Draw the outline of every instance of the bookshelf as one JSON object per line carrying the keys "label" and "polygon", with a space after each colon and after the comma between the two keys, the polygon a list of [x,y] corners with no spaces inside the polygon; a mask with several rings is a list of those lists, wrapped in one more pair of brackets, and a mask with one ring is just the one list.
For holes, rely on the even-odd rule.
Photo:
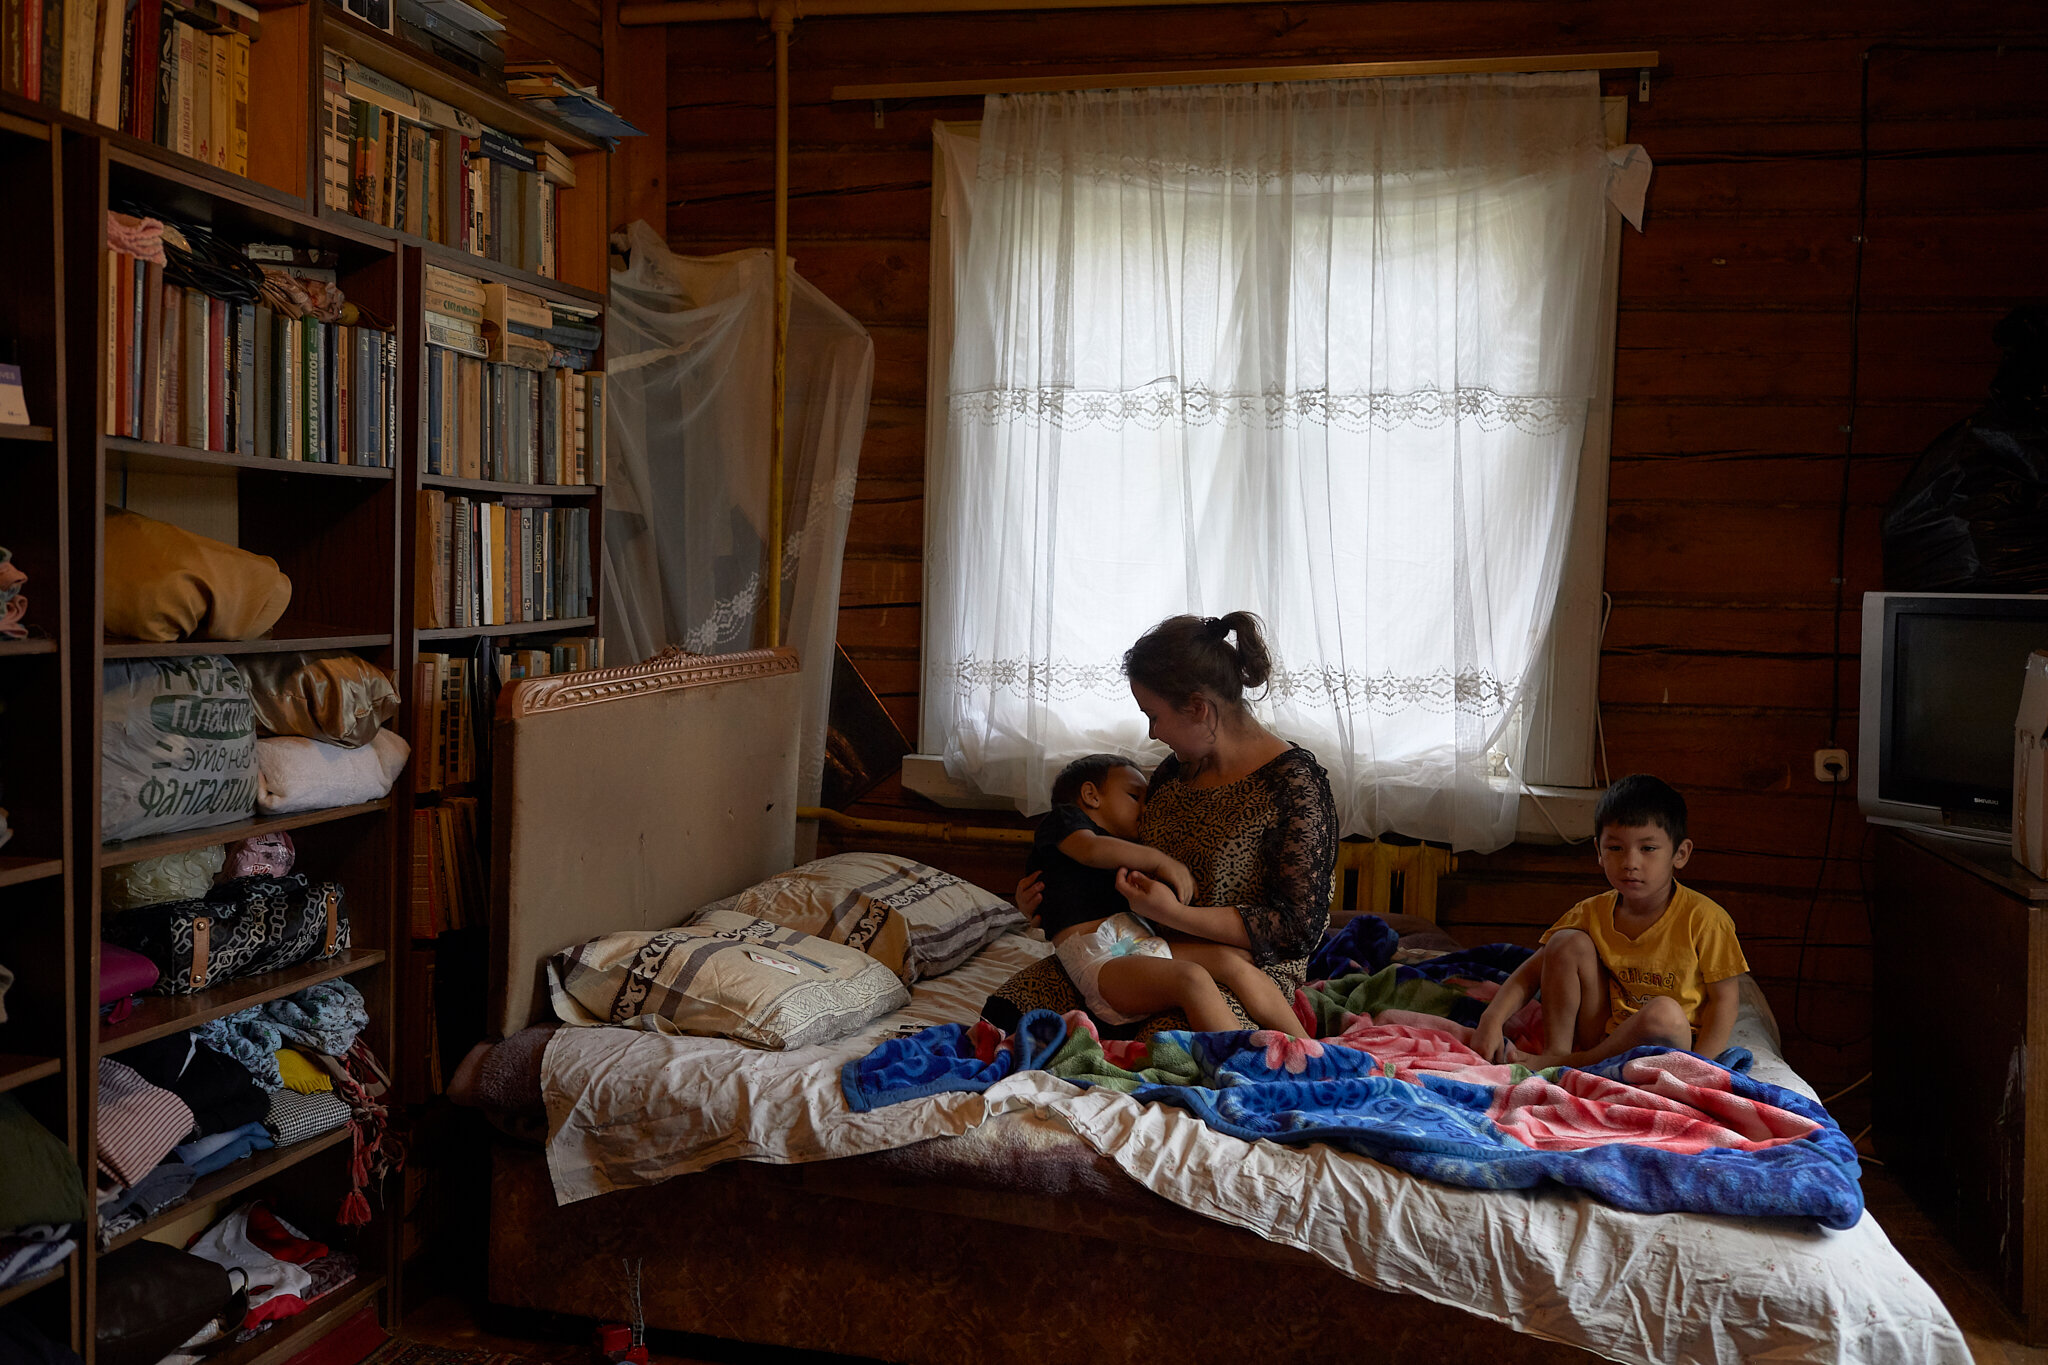
{"label": "bookshelf", "polygon": [[[17,973],[0,1027],[0,1088],[91,1167],[78,1122],[80,1078],[73,891],[80,885],[72,836],[70,565],[68,529],[66,374],[61,364],[67,317],[62,279],[61,140],[49,121],[0,112],[0,183],[9,184],[22,210],[0,216],[0,257],[14,264],[15,283],[0,295],[0,361],[20,364],[31,428],[0,427],[0,541],[26,576],[28,639],[0,643],[0,799],[12,835],[0,848],[0,961]],[[0,1300],[24,1314],[55,1343],[80,1348],[80,1251],[46,1273],[0,1290]]]}
{"label": "bookshelf", "polygon": [[[419,494],[430,489],[483,502],[588,513],[587,582],[596,609],[604,489],[427,474],[424,274],[430,266],[601,314],[607,281],[608,155],[589,138],[321,0],[259,0],[259,28],[248,57],[246,175],[32,98],[0,81],[0,167],[15,211],[0,221],[0,250],[17,268],[21,286],[0,295],[0,363],[20,363],[32,424],[0,428],[0,540],[28,576],[30,638],[0,644],[0,798],[14,833],[0,851],[0,961],[18,970],[0,1029],[0,1087],[68,1145],[92,1188],[99,1060],[328,980],[346,979],[365,994],[371,1018],[363,1039],[397,1079],[432,1041],[431,942],[412,938],[408,916],[414,814],[448,799],[487,802],[487,778],[415,793],[409,770],[383,800],[109,843],[101,825],[102,674],[108,662],[348,649],[390,671],[403,703],[390,728],[411,740],[419,704],[411,685],[422,652],[477,657],[598,633],[595,615],[462,628],[422,628],[414,598]],[[359,316],[350,325],[391,336],[386,401],[391,441],[365,463],[253,453],[238,441],[109,418],[144,371],[111,340],[108,320],[123,298],[106,228],[110,209],[200,225],[228,244],[267,243],[319,254]],[[330,50],[513,138],[550,143],[575,179],[554,190],[552,270],[532,271],[333,208],[324,195],[324,56]],[[103,870],[273,832],[291,832],[299,871],[345,887],[353,946],[334,957],[176,997],[149,997],[117,1024],[97,1010]],[[416,1179],[391,1182],[367,1227],[335,1235],[334,1212],[349,1184],[346,1130],[245,1158],[199,1181],[184,1199],[100,1249],[90,1228],[66,1263],[0,1295],[93,1365],[98,1265],[108,1251],[255,1195],[360,1259],[355,1281],[257,1338],[210,1358],[227,1365],[288,1361],[368,1304],[390,1326],[403,1314],[408,1259],[421,1266],[432,1235],[404,1227]],[[261,639],[153,642],[117,637],[106,630],[105,507],[125,507],[274,559],[293,585],[290,605]],[[401,1085],[393,1113],[429,1092]],[[489,735],[488,712],[472,717],[479,748]],[[136,272],[126,297],[148,297]]]}

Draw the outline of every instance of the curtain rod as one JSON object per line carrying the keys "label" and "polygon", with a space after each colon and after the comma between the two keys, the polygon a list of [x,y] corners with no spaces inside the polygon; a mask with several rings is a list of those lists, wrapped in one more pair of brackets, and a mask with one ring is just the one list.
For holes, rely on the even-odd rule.
{"label": "curtain rod", "polygon": [[1318,65],[1303,65],[1093,74],[1049,77],[892,84],[835,86],[831,93],[835,100],[907,99],[994,94],[1154,87],[1193,84],[1359,79],[1430,75],[1545,72],[1587,70],[1647,70],[1660,64],[1658,51],[1644,51]]}

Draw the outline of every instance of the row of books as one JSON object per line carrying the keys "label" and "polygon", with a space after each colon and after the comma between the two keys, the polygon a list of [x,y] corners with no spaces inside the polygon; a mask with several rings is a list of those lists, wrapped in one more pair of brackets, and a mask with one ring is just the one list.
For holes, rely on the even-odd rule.
{"label": "row of books", "polygon": [[475,709],[472,703],[475,662],[466,655],[422,651],[415,663],[414,673],[413,752],[411,771],[414,792],[423,794],[474,781],[478,774],[477,738],[473,725]]}
{"label": "row of books", "polygon": [[562,152],[547,142],[523,143],[438,98],[415,90],[330,49],[324,53],[322,124],[322,205],[548,278],[557,275],[561,189],[575,186],[574,168]]}
{"label": "row of books", "polygon": [[247,175],[250,47],[261,29],[257,10],[241,0],[0,0],[0,89],[194,157],[217,167]]}
{"label": "row of books", "polygon": [[487,879],[478,844],[478,799],[474,797],[449,797],[433,805],[416,808],[413,814],[412,860],[409,919],[412,938],[434,938],[450,930],[488,923]]}
{"label": "row of books", "polygon": [[557,640],[544,647],[526,647],[499,651],[495,657],[500,685],[523,679],[545,677],[602,668],[602,638],[593,636],[576,636]]}
{"label": "row of books", "polygon": [[427,266],[423,278],[423,315],[426,340],[427,414],[424,471],[442,476],[549,485],[600,485],[604,478],[604,376],[588,370],[602,341],[597,310],[549,303],[523,291]]}
{"label": "row of books", "polygon": [[592,589],[589,508],[552,507],[540,496],[509,496],[496,503],[426,488],[418,493],[415,581],[416,617],[420,628],[483,627],[541,621],[570,620],[588,616]]}
{"label": "row of books", "polygon": [[106,370],[109,376],[103,427],[109,435],[263,458],[383,467],[396,463],[397,347],[392,332],[367,326],[332,322],[279,309],[268,291],[256,303],[219,298],[166,281],[163,266],[119,251],[107,252]]}

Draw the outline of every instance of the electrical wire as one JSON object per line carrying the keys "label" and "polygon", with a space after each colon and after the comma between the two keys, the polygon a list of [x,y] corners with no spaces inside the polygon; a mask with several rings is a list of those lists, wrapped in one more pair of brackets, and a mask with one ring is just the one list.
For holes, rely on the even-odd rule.
{"label": "electrical wire", "polygon": [[1825,1107],[1860,1087],[1872,1079],[1874,1073],[1866,1072],[1862,1077],[1821,1100],[1820,1103]]}
{"label": "electrical wire", "polygon": [[167,214],[139,202],[121,201],[117,210],[139,218],[153,218],[164,224],[165,282],[179,287],[194,289],[227,302],[257,303],[264,279],[261,268],[236,246],[222,240],[209,225]]}

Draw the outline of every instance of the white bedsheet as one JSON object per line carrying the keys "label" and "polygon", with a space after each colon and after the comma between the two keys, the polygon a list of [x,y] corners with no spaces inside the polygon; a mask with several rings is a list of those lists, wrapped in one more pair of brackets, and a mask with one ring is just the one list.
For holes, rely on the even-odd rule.
{"label": "white bedsheet", "polygon": [[[1967,1365],[1972,1355],[1948,1311],[1868,1215],[1846,1232],[1777,1220],[1621,1211],[1573,1190],[1483,1191],[1438,1184],[1326,1146],[1289,1147],[1220,1135],[1187,1112],[1029,1072],[1002,1081],[983,1095],[948,1094],[856,1115],[845,1106],[839,1068],[871,1050],[894,1025],[973,1020],[990,990],[1048,949],[1038,939],[1008,935],[947,976],[917,985],[910,1005],[846,1040],[787,1053],[766,1053],[728,1042],[608,1029],[560,1029],[547,1049],[542,1073],[549,1120],[548,1163],[559,1203],[647,1185],[737,1158],[789,1164],[884,1150],[933,1137],[964,1134],[991,1118],[1063,1124],[1147,1188],[1183,1207],[1315,1255],[1345,1274],[1380,1289],[1416,1294],[1623,1361],[1902,1362]],[[1814,1095],[1785,1063],[1760,1016],[1745,1006],[1732,1041],[1756,1054],[1756,1077]]]}

